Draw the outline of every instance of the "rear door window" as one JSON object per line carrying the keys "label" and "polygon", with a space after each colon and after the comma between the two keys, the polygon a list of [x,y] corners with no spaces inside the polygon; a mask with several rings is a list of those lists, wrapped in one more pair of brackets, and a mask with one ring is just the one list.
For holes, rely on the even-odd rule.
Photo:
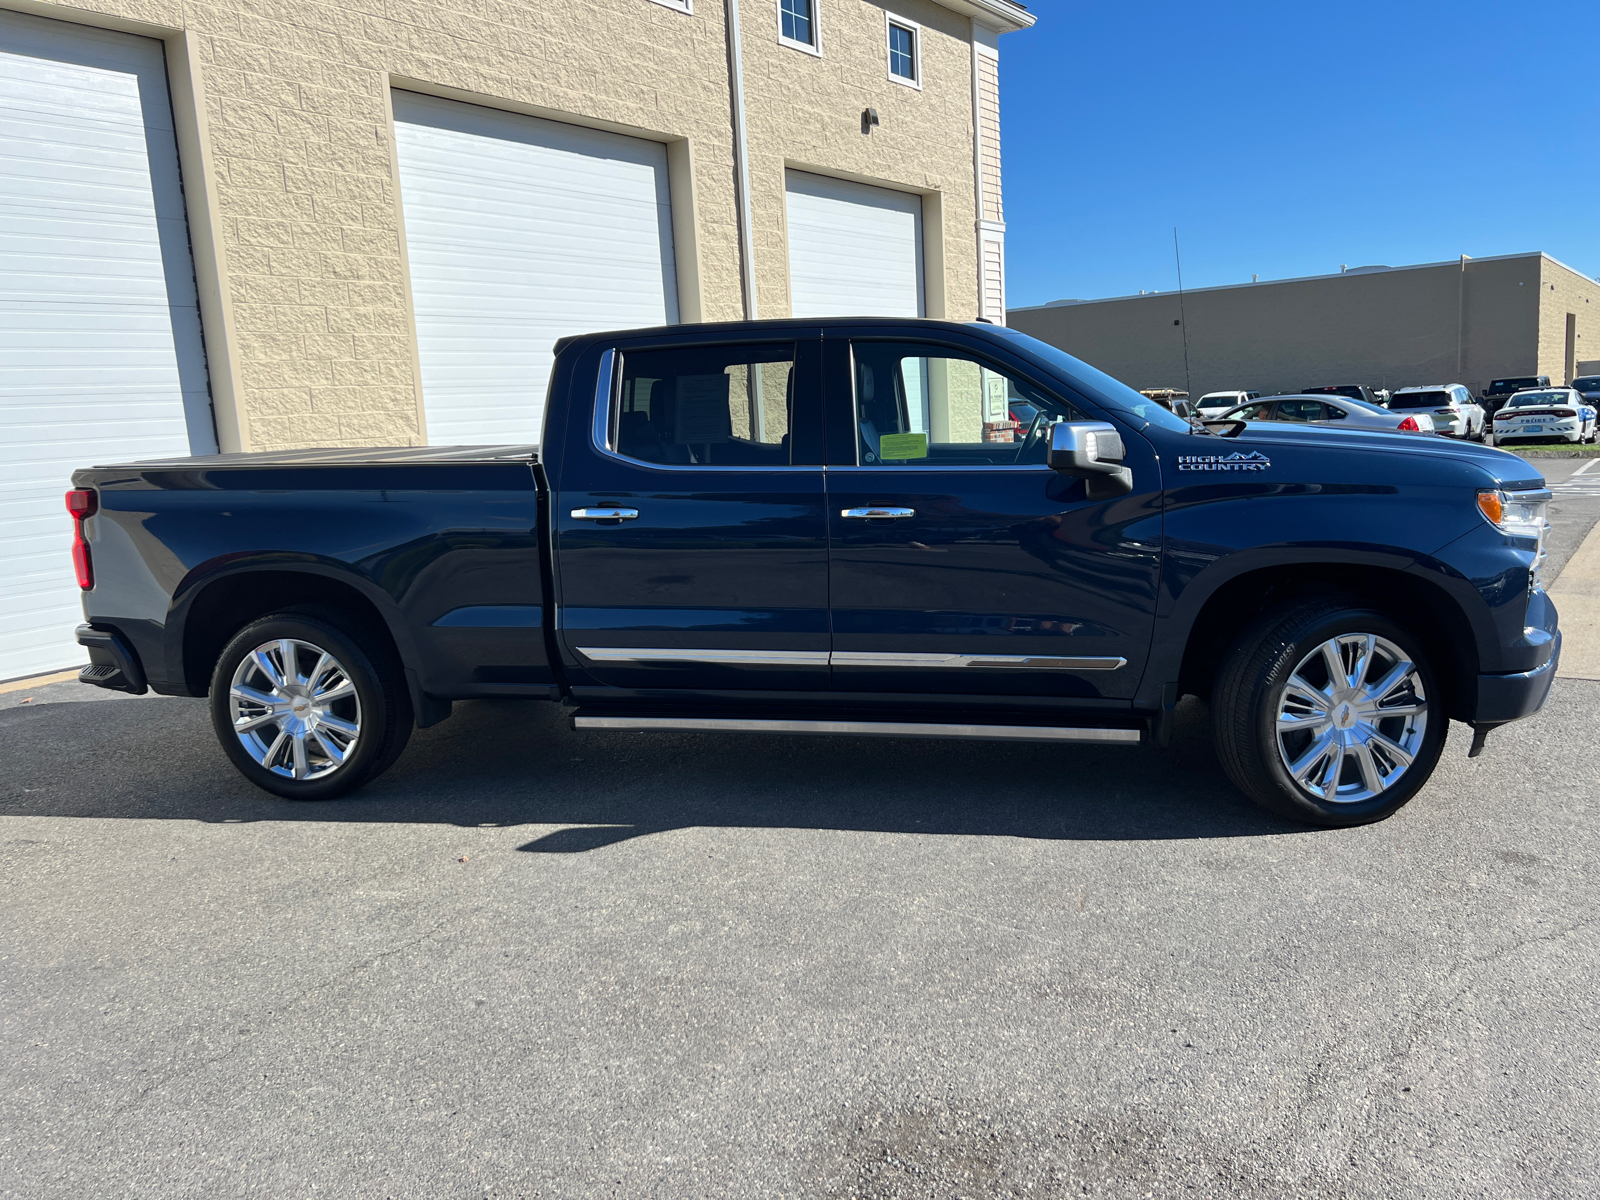
{"label": "rear door window", "polygon": [[1327,409],[1320,401],[1295,401],[1287,400],[1278,402],[1278,419],[1286,421],[1306,422],[1322,420]]}
{"label": "rear door window", "polygon": [[612,430],[614,448],[620,455],[651,464],[685,466],[785,466],[791,463],[790,423],[793,408],[795,355],[793,345],[709,346],[627,353],[623,358],[620,387],[614,400]]}

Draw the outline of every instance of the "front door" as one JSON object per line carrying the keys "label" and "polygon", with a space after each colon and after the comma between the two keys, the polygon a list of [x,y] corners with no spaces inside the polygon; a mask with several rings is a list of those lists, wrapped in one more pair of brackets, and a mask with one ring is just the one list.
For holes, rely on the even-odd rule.
{"label": "front door", "polygon": [[[1052,420],[1104,418],[980,351],[956,345],[857,337],[847,345],[827,342],[830,448],[828,509],[835,690],[908,696],[931,693],[1099,700],[1132,698],[1144,667],[1154,623],[1161,536],[1160,467],[1147,441],[1125,427],[1133,494],[1109,500],[1088,500],[1084,481],[1060,475],[1044,464]],[[838,426],[849,426],[854,439],[835,435]]]}
{"label": "front door", "polygon": [[669,347],[625,343],[605,354],[598,368],[597,420],[584,419],[586,405],[575,405],[565,435],[561,480],[552,480],[556,536],[557,622],[563,657],[579,697],[665,689],[725,692],[821,690],[828,683],[827,549],[820,425],[819,348],[815,335],[776,341],[684,345],[681,333]]}

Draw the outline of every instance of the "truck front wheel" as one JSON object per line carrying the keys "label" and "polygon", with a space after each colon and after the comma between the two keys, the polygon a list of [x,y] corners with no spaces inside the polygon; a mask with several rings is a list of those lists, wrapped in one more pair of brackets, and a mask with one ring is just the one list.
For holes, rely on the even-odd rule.
{"label": "truck front wheel", "polygon": [[223,650],[212,676],[210,702],[213,725],[224,750],[246,779],[269,792],[294,800],[327,800],[353,791],[387,769],[402,752],[412,728],[411,708],[400,668],[386,649],[332,612],[289,610],[264,617],[243,628]]}
{"label": "truck front wheel", "polygon": [[1380,612],[1332,599],[1303,602],[1266,613],[1240,635],[1226,658],[1211,700],[1218,758],[1235,784],[1259,805],[1294,819],[1329,826],[1351,826],[1380,820],[1397,810],[1424,786],[1438,761],[1448,723],[1436,675],[1418,639]]}

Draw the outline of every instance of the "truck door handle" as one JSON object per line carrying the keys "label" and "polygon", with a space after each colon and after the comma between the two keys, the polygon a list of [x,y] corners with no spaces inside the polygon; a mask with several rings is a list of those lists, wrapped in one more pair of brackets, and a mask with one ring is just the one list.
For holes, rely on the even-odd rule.
{"label": "truck door handle", "polygon": [[915,516],[915,510],[910,508],[888,507],[862,507],[841,509],[841,517],[848,519],[863,519],[867,520],[882,519],[894,519],[909,518]]}
{"label": "truck door handle", "polygon": [[595,507],[593,508],[574,508],[570,514],[571,518],[578,520],[599,521],[613,521],[632,520],[640,516],[638,509],[618,507]]}

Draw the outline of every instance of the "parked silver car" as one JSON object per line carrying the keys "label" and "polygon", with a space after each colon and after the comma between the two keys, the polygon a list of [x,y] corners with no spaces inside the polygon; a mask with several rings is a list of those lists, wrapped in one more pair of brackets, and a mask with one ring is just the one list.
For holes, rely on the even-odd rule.
{"label": "parked silver car", "polygon": [[1466,386],[1459,384],[1405,387],[1394,392],[1388,406],[1391,411],[1413,412],[1426,409],[1432,417],[1437,432],[1469,440],[1482,440],[1486,431],[1486,412]]}
{"label": "parked silver car", "polygon": [[1227,411],[1222,419],[1253,421],[1279,421],[1349,428],[1431,433],[1436,430],[1431,413],[1411,411],[1395,412],[1358,400],[1342,396],[1322,394],[1268,397]]}

